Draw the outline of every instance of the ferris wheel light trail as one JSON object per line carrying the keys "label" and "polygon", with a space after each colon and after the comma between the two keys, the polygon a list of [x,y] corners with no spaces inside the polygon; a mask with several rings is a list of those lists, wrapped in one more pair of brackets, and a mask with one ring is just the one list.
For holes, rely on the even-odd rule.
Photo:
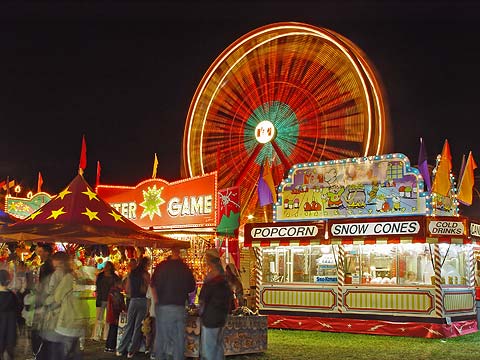
{"label": "ferris wheel light trail", "polygon": [[291,165],[288,159],[284,154],[283,152],[277,144],[276,142],[273,142],[271,143],[275,151],[279,157],[285,169],[287,169],[291,168]]}
{"label": "ferris wheel light trail", "polygon": [[[182,168],[187,176],[196,176],[218,170],[219,188],[241,184],[240,192],[241,214],[251,214],[259,210],[256,188],[261,167],[268,158],[275,181],[280,181],[282,176],[295,164],[367,156],[381,153],[388,144],[386,107],[380,82],[374,69],[365,55],[355,44],[336,32],[306,24],[291,22],[281,22],[256,29],[236,40],[223,51],[210,66],[197,87],[187,115],[182,153]],[[258,139],[259,130],[265,136]]]}
{"label": "ferris wheel light trail", "polygon": [[236,181],[235,186],[238,186],[251,166],[251,165],[256,158],[260,152],[263,146],[260,144],[258,144],[248,159],[243,168],[239,174]]}

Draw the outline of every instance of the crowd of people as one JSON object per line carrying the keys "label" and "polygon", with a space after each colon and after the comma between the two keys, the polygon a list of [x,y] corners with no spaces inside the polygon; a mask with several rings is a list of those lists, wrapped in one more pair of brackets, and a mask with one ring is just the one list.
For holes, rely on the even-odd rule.
{"label": "crowd of people", "polygon": [[[39,244],[35,251],[41,262],[36,276],[31,276],[20,265],[14,275],[5,269],[0,269],[0,359],[14,359],[18,333],[29,338],[29,351],[25,351],[25,358],[39,360],[81,360],[85,338],[105,342],[105,351],[113,353],[120,357],[132,358],[141,351],[150,356],[150,359],[162,360],[167,358],[184,359],[186,310],[193,302],[197,293],[197,284],[192,271],[180,256],[180,249],[172,248],[170,256],[151,269],[151,259],[143,254],[137,259],[131,259],[128,273],[122,279],[111,261],[106,261],[103,268],[95,275],[96,317],[91,331],[89,309],[86,298],[79,293],[77,285],[82,274],[73,257],[63,251],[55,251],[50,244]],[[243,288],[234,264],[223,265],[217,249],[209,249],[205,254],[208,272],[203,281],[198,297],[198,308],[202,326],[200,342],[201,359],[211,360],[224,359],[223,340],[223,330],[229,313],[236,308],[243,305]]]}

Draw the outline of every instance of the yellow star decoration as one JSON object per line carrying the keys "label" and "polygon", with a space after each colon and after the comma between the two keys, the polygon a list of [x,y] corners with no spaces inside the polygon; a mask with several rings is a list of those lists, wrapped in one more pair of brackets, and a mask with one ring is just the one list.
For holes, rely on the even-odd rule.
{"label": "yellow star decoration", "polygon": [[72,192],[69,191],[68,188],[65,188],[63,191],[58,194],[57,198],[61,198],[63,200],[65,196],[72,193]]}
{"label": "yellow star decoration", "polygon": [[113,210],[109,213],[107,214],[111,215],[115,220],[115,222],[118,222],[119,220],[123,222],[125,222],[123,218],[122,219],[122,215],[115,213]]}
{"label": "yellow star decoration", "polygon": [[97,217],[98,212],[91,211],[90,209],[86,208],[85,207],[86,211],[81,213],[82,214],[88,216],[90,221],[93,221],[91,220],[95,219],[99,221],[101,220]]}
{"label": "yellow star decoration", "polygon": [[87,191],[81,193],[87,195],[89,198],[89,200],[96,199],[98,201],[100,200],[97,198],[97,194],[94,192],[93,192],[88,188],[87,187]]}
{"label": "yellow star decoration", "polygon": [[28,220],[34,220],[36,216],[37,216],[43,212],[44,211],[39,210],[35,212],[30,215],[27,219]]}
{"label": "yellow star decoration", "polygon": [[57,219],[57,217],[61,215],[65,214],[67,213],[63,211],[64,207],[59,208],[61,209],[56,210],[52,210],[51,215],[48,217],[46,218],[48,219],[52,218]]}

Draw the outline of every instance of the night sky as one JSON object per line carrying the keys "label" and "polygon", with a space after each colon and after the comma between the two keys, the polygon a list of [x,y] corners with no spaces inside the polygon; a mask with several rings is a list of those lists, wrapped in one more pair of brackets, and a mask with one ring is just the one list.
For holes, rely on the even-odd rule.
{"label": "night sky", "polygon": [[107,184],[134,185],[151,176],[154,153],[159,155],[158,177],[171,181],[180,180],[180,155],[186,115],[196,88],[209,66],[224,49],[241,36],[261,26],[280,21],[297,21],[332,30],[348,38],[363,50],[376,68],[383,83],[388,105],[394,139],[393,152],[405,153],[413,164],[417,164],[420,136],[425,139],[430,165],[441,151],[445,138],[450,142],[455,173],[460,168],[462,155],[471,151],[480,164],[479,126],[480,42],[480,4],[475,2],[367,1],[317,1],[308,2],[182,2],[160,3],[124,2],[120,5],[114,2],[86,3],[1,3],[0,11],[0,182],[8,176],[27,188],[36,189],[38,171],[42,173],[44,191],[57,193],[73,179],[77,172],[83,133],[87,144],[87,167],[84,178],[94,186],[97,160],[101,162],[101,182]]}

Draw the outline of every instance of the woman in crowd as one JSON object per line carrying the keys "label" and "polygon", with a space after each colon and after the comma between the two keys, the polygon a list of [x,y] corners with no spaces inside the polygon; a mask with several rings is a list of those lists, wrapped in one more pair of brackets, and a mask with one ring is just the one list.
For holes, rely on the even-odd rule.
{"label": "woman in crowd", "polygon": [[49,359],[61,360],[74,359],[76,360],[81,358],[80,347],[80,338],[84,336],[88,320],[88,305],[85,299],[81,299],[75,287],[76,281],[76,275],[73,269],[72,259],[65,252],[56,252],[52,258],[55,266],[62,268],[64,275],[55,290],[53,296],[53,304],[59,307],[59,312],[51,340],[55,343],[50,347]]}
{"label": "woman in crowd", "polygon": [[102,271],[97,275],[96,282],[96,319],[93,331],[92,339],[98,341],[101,339],[106,340],[108,329],[108,324],[105,320],[106,311],[108,296],[109,292],[113,285],[119,277],[115,272],[115,267],[111,261],[107,261]]}
{"label": "woman in crowd", "polygon": [[117,350],[117,356],[121,356],[128,351],[127,358],[133,358],[134,354],[139,350],[142,338],[142,322],[145,318],[147,313],[147,300],[146,295],[150,281],[150,276],[148,272],[148,268],[150,265],[150,259],[147,257],[142,257],[139,261],[137,267],[129,273],[126,283],[126,290],[130,297],[130,302],[127,313],[127,324],[123,335]]}
{"label": "woman in crowd", "polygon": [[[41,290],[37,297],[37,307],[34,319],[35,327],[39,329],[39,335],[41,339],[41,343],[36,356],[36,360],[48,360],[52,359],[51,354],[58,341],[55,331],[56,324],[57,324],[60,311],[60,303],[55,301],[55,292],[69,267],[70,258],[64,251],[54,253],[51,257],[54,272],[45,277],[45,285]],[[40,316],[38,319],[37,312]]]}
{"label": "woman in crowd", "polygon": [[122,292],[122,280],[119,278],[115,280],[114,286],[110,290],[108,297],[106,316],[106,321],[109,325],[108,335],[106,341],[105,352],[115,352],[117,345],[118,325],[121,312],[126,310],[125,298]]}

